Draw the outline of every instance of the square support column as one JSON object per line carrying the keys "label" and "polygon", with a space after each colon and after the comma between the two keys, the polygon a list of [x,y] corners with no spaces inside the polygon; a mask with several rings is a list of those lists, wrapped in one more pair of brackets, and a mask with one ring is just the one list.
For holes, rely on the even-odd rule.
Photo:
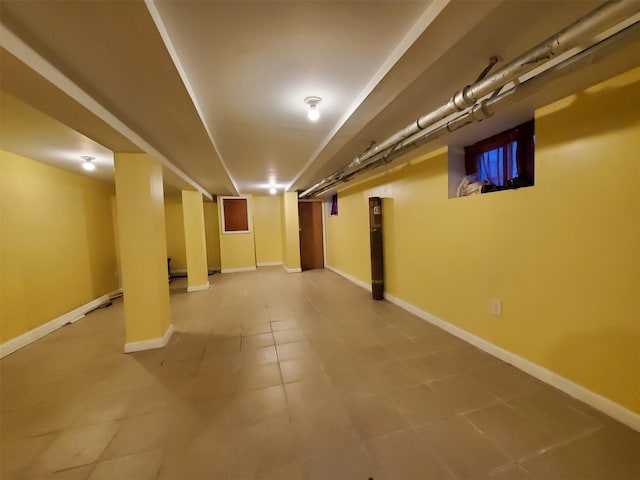
{"label": "square support column", "polygon": [[300,250],[298,200],[298,196],[297,192],[284,192],[282,207],[283,211],[282,220],[282,229],[283,233],[282,237],[283,245],[283,261],[284,267],[288,273],[301,273]]}
{"label": "square support column", "polygon": [[130,352],[165,347],[173,330],[171,322],[167,262],[162,171],[160,164],[146,153],[114,153],[115,164],[116,196],[119,241],[122,275],[126,336],[124,350]]}
{"label": "square support column", "polygon": [[182,190],[182,199],[185,239],[188,285],[187,291],[192,292],[209,289],[206,244],[203,201],[201,192]]}

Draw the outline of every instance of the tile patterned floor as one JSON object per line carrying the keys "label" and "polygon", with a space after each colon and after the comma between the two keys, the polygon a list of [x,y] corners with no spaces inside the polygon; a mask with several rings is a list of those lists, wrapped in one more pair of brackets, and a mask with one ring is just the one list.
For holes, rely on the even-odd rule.
{"label": "tile patterned floor", "polygon": [[1,412],[0,475],[3,479],[95,480],[99,479],[344,480],[492,479],[625,480],[640,479],[640,435],[578,402],[390,304],[370,300],[369,293],[328,271],[316,270],[290,276],[277,266],[249,273],[214,275],[210,291],[186,294],[184,278],[171,283],[173,318],[176,331],[166,349],[123,355],[124,322],[121,300],[57,331],[0,361]]}

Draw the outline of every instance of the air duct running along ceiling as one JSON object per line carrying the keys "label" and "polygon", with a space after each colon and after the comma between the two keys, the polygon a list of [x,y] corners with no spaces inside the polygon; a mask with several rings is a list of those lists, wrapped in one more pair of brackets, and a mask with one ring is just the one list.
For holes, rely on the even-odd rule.
{"label": "air duct running along ceiling", "polygon": [[[640,11],[640,2],[623,0],[607,2],[559,32],[548,38],[492,74],[487,75],[487,71],[496,62],[493,57],[490,65],[474,84],[465,87],[458,92],[446,103],[402,129],[378,144],[374,144],[347,164],[300,194],[300,198],[307,198],[327,192],[341,182],[348,181],[357,175],[390,162],[394,158],[410,149],[415,148],[446,133],[491,116],[496,110],[520,99],[540,89],[542,85],[583,65],[588,64],[595,55],[604,55],[637,41],[639,36],[637,19],[627,28],[595,44],[592,43],[608,29],[630,19]],[[557,60],[559,56],[573,49],[591,43],[591,47],[584,48],[560,64]],[[529,72],[536,73],[526,80],[522,78]],[[500,95],[500,91],[509,85],[509,89]]]}

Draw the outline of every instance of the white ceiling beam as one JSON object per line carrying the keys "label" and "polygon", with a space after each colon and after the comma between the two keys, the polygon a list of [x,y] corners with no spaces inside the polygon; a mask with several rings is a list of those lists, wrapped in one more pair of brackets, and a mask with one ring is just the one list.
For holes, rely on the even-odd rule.
{"label": "white ceiling beam", "polygon": [[141,149],[155,158],[164,166],[181,179],[195,189],[199,191],[209,200],[213,200],[213,196],[170,161],[143,138],[131,129],[91,96],[28,45],[0,21],[0,46],[13,55],[34,71],[40,75],[81,105],[106,123]]}
{"label": "white ceiling beam", "polygon": [[202,124],[206,131],[216,153],[232,185],[232,191],[234,195],[239,195],[237,184],[232,175],[217,146],[208,124],[205,120],[203,113],[189,79],[162,19],[162,18],[153,0],[145,0],[145,4],[165,45],[196,110]]}

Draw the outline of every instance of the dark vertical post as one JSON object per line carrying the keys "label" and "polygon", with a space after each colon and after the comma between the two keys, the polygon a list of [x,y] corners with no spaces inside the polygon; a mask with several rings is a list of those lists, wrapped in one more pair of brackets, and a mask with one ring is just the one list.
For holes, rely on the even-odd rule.
{"label": "dark vertical post", "polygon": [[370,234],[371,258],[372,295],[374,300],[382,300],[384,291],[383,260],[382,227],[382,202],[380,197],[369,197],[369,204]]}

